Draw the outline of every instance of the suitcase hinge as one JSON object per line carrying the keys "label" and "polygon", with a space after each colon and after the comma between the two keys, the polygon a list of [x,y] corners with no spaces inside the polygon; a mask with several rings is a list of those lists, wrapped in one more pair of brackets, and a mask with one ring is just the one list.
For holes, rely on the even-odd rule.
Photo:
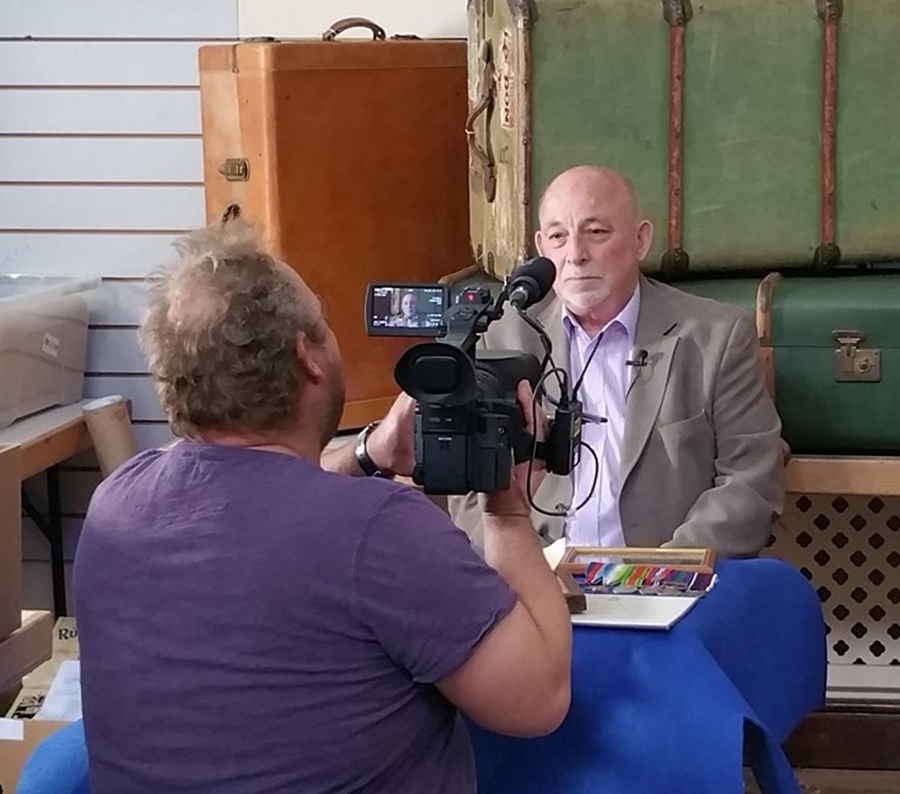
{"label": "suitcase hinge", "polygon": [[222,225],[236,220],[241,217],[242,213],[240,205],[236,203],[232,203],[227,206],[221,217],[220,222]]}
{"label": "suitcase hinge", "polygon": [[218,172],[225,177],[227,181],[234,182],[240,181],[245,182],[249,180],[250,172],[249,161],[245,158],[229,158],[218,168]]}
{"label": "suitcase hinge", "polygon": [[662,0],[664,20],[671,26],[676,27],[685,27],[692,18],[693,14],[692,8],[690,0]]}
{"label": "suitcase hinge", "polygon": [[666,250],[660,260],[660,266],[659,277],[663,280],[683,276],[689,270],[690,264],[690,258],[687,252],[680,247],[675,247]]}
{"label": "suitcase hinge", "polygon": [[857,347],[866,337],[866,333],[856,330],[834,330],[833,337],[839,346],[834,352],[834,376],[836,382],[881,382],[881,351],[877,349],[864,349]]}
{"label": "suitcase hinge", "polygon": [[837,20],[841,18],[844,8],[843,0],[816,0],[817,12],[821,19],[827,21],[832,19]]}

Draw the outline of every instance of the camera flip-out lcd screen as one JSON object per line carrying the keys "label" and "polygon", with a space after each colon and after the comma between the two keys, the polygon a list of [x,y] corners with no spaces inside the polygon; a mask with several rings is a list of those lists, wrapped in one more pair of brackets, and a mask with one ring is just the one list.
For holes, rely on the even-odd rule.
{"label": "camera flip-out lcd screen", "polygon": [[375,284],[368,286],[366,305],[366,324],[369,335],[408,336],[437,336],[443,331],[443,316],[449,304],[449,288],[436,284]]}

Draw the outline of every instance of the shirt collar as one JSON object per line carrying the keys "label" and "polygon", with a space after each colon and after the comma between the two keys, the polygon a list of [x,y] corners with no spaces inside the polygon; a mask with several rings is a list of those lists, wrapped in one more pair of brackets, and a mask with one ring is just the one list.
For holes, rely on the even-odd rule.
{"label": "shirt collar", "polygon": [[[612,326],[617,324],[623,328],[627,335],[629,344],[635,344],[636,330],[640,307],[640,283],[638,283],[632,296],[620,312],[601,329],[600,334],[605,333]],[[562,317],[563,325],[570,338],[573,332],[584,332],[574,315],[563,304],[562,309]]]}

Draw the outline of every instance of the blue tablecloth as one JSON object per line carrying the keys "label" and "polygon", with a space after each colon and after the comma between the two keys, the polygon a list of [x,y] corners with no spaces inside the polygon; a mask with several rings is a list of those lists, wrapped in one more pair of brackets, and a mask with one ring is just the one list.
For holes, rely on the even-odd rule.
{"label": "blue tablecloth", "polygon": [[798,793],[798,787],[780,744],[803,717],[824,703],[826,666],[825,634],[819,599],[802,574],[779,560],[758,559],[719,562],[719,583],[670,631],[576,627],[574,632],[571,713],[554,734],[538,739],[508,739],[471,726],[481,794],[625,794],[660,791],[669,794],[739,794],[743,792],[742,771],[746,738],[746,760],[753,768],[764,794]]}
{"label": "blue tablecloth", "polygon": [[[481,794],[632,794],[638,792],[677,794],[741,794],[744,748],[766,794],[799,791],[779,744],[805,715],[823,704],[825,684],[825,636],[819,601],[811,586],[794,568],[775,560],[722,561],[717,567],[721,580],[673,629],[663,632],[575,627],[572,708],[563,725],[549,737],[527,740],[508,739],[472,727]],[[50,737],[37,748],[23,771],[18,794],[87,794],[87,773],[82,724],[78,722]]]}

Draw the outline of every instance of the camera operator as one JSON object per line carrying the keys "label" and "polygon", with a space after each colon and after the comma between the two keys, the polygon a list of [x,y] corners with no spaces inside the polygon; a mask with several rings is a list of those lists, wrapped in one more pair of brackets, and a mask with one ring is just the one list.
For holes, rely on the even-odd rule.
{"label": "camera operator", "polygon": [[[155,288],[141,333],[158,393],[174,433],[184,439],[167,451],[145,450],[98,486],[84,522],[75,565],[84,721],[93,794],[194,791],[240,794],[263,791],[424,791],[451,794],[477,791],[472,753],[460,711],[487,729],[511,735],[540,735],[554,730],[568,712],[571,624],[558,582],[543,558],[516,471],[509,489],[481,496],[485,560],[472,549],[468,537],[422,494],[389,478],[412,472],[412,401],[399,397],[383,423],[354,443],[322,455],[337,428],[345,397],[339,348],[316,297],[296,273],[258,248],[240,220],[182,240],[182,260]],[[520,383],[518,395],[525,417],[532,417],[530,388]]]}

